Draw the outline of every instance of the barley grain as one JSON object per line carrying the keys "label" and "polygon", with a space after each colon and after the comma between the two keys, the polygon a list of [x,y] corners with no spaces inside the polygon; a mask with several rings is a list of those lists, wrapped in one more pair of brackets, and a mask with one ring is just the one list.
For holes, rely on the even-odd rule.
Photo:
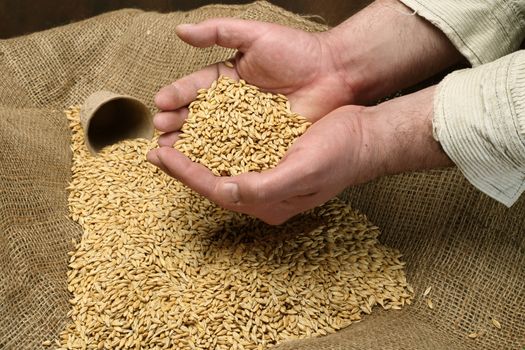
{"label": "barley grain", "polygon": [[494,318],[492,318],[491,321],[494,327],[498,328],[496,329],[501,329],[502,327],[500,322]]}
{"label": "barley grain", "polygon": [[[253,171],[261,171],[275,166],[293,142],[295,138],[305,132],[310,124],[305,118],[291,112],[287,100],[281,96],[260,92],[258,88],[243,81],[236,81],[227,77],[222,76],[207,90],[201,91],[195,100],[188,106],[189,114],[181,130],[181,136],[174,147],[186,155],[193,161],[201,163],[207,167],[216,175],[237,175],[244,172]],[[240,154],[248,156],[247,158],[241,157]],[[278,119],[270,117],[278,115]]]}
{"label": "barley grain", "polygon": [[[399,308],[412,299],[399,252],[378,243],[379,230],[362,215],[337,198],[278,227],[270,226],[247,216],[223,210],[146,162],[145,153],[155,145],[156,140],[126,140],[106,148],[94,158],[85,146],[77,107],[66,112],[72,131],[73,164],[68,199],[70,216],[82,226],[83,234],[70,256],[68,287],[71,292],[69,322],[56,341],[57,347],[63,349],[153,348],[192,349],[264,349],[287,340],[332,333],[358,321],[377,304],[386,309]],[[191,122],[181,140],[195,140],[179,144],[182,150],[204,163],[218,157],[216,169],[234,174],[251,169],[259,170],[273,167],[296,136],[305,130],[307,122],[287,110],[285,97],[266,94],[244,84],[219,81],[211,89],[198,91],[203,95],[198,108],[231,103],[243,105],[238,96],[244,96],[254,103],[243,107],[247,114],[261,119],[260,123],[232,110],[218,118],[202,117],[201,123],[211,122],[208,131]],[[230,128],[234,133],[244,131],[245,141],[236,144],[228,135]],[[216,137],[225,130],[223,143],[211,144],[204,142],[204,137]],[[274,152],[275,157],[267,157],[264,152]],[[290,135],[282,141],[278,135]],[[249,143],[247,135],[256,141]],[[261,127],[268,122],[272,127]]]}

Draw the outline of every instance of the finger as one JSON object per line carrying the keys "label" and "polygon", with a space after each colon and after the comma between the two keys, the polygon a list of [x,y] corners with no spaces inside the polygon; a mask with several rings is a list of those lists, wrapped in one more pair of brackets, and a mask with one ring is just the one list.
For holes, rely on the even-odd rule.
{"label": "finger", "polygon": [[[155,157],[151,162],[160,164],[160,168],[169,175],[179,180],[197,192],[225,208],[254,216],[272,225],[280,224],[302,211],[295,204],[285,200],[275,202],[269,194],[273,194],[276,198],[284,197],[289,198],[295,179],[283,184],[268,186],[264,191],[260,191],[255,194],[250,193],[250,187],[259,181],[264,184],[263,174],[248,173],[233,177],[217,177],[203,165],[193,162],[183,154],[172,148],[162,147],[156,150]],[[283,170],[280,176],[288,176],[287,170]],[[276,175],[272,175],[277,180],[282,180]],[[253,184],[248,184],[253,179]]]}
{"label": "finger", "polygon": [[232,193],[223,193],[221,188],[218,186],[224,178],[217,177],[208,169],[203,165],[193,162],[183,154],[172,148],[162,147],[155,150],[156,152],[151,155],[151,162],[155,164],[160,164],[160,168],[169,175],[180,181],[198,193],[208,198],[214,202],[226,208],[238,211],[242,211],[243,207],[232,205],[236,201],[226,197]]}
{"label": "finger", "polygon": [[155,103],[158,108],[165,111],[174,110],[183,107],[187,105],[196,98],[198,89],[209,87],[214,80],[218,78],[218,71],[216,65],[210,65],[199,71],[195,72],[176,81],[171,84],[166,86],[159,90],[155,97]]}
{"label": "finger", "polygon": [[275,213],[275,215],[265,213],[265,214],[260,217],[256,217],[266,223],[270,225],[280,225],[284,223],[292,217],[294,215],[286,215],[281,212],[277,213]]}
{"label": "finger", "polygon": [[279,225],[298,213],[294,208],[284,202],[273,205],[268,205],[252,207],[241,205],[231,205],[232,201],[223,202],[224,198],[216,191],[217,184],[221,182],[221,178],[215,176],[206,168],[202,165],[192,162],[182,154],[173,149],[163,149],[161,148],[150,151],[147,156],[149,161],[161,168],[164,172],[182,182],[197,192],[225,208],[240,212],[256,217],[265,222],[271,225]]}
{"label": "finger", "polygon": [[161,147],[173,147],[173,146],[177,140],[178,140],[181,133],[179,132],[173,132],[169,133],[163,134],[159,137],[158,141],[158,145]]}
{"label": "finger", "polygon": [[158,160],[164,168],[166,173],[171,176],[184,183],[198,193],[218,203],[218,198],[215,190],[220,178],[215,176],[211,171],[201,164],[193,162],[183,154],[171,147],[162,147],[157,150],[156,155]]}
{"label": "finger", "polygon": [[204,88],[209,88],[214,80],[216,80],[221,74],[237,80],[239,77],[234,68],[229,68],[222,63],[218,63],[206,67],[199,71],[195,72],[176,81],[171,84],[166,86],[159,90],[155,97],[155,103],[158,108],[164,111],[172,111],[184,107],[197,98],[197,90]]}
{"label": "finger", "polygon": [[158,167],[160,167],[161,163],[157,155],[157,149],[153,149],[149,151],[148,152],[146,156],[147,161],[154,165]]}
{"label": "finger", "polygon": [[267,206],[255,211],[253,215],[265,222],[271,225],[279,225],[285,222],[291,218],[303,212],[321,205],[333,197],[331,196],[327,197],[319,192],[293,197],[278,203]]}
{"label": "finger", "polygon": [[307,210],[311,209],[323,204],[338,194],[332,195],[327,195],[326,193],[316,192],[307,195],[303,195],[294,197],[287,200],[286,202],[297,211],[297,213],[303,212]]}
{"label": "finger", "polygon": [[146,156],[147,161],[161,169],[162,171],[166,172],[166,169],[160,161],[160,160],[157,153],[158,148],[156,149],[149,150]]}
{"label": "finger", "polygon": [[177,26],[176,33],[181,39],[191,45],[198,47],[207,47],[217,45],[224,47],[237,49],[242,52],[246,51],[254,41],[275,25],[262,22],[244,20],[229,18],[217,18],[204,21],[197,24],[184,24]]}
{"label": "finger", "polygon": [[185,108],[180,108],[176,110],[167,112],[162,112],[158,113],[154,116],[153,123],[156,129],[163,132],[170,132],[178,130],[181,128],[188,115],[188,109],[184,107]]}

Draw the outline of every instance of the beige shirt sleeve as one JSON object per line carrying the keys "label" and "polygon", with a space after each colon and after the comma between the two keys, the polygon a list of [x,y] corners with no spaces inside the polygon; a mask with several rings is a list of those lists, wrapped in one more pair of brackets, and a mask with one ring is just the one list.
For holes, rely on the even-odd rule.
{"label": "beige shirt sleeve", "polygon": [[494,60],[517,50],[525,37],[525,0],[399,0],[440,29],[463,55],[474,67]]}
{"label": "beige shirt sleeve", "polygon": [[445,151],[472,184],[490,196],[508,206],[512,205],[525,189],[525,51],[522,50],[485,65],[455,72],[449,75],[439,84],[437,94],[434,101],[434,113],[433,126],[435,139],[439,141]]}
{"label": "beige shirt sleeve", "polygon": [[471,183],[486,194],[508,206],[512,205],[525,189],[525,51],[517,51],[525,36],[525,0],[400,0],[442,30],[461,53],[467,58],[474,68],[457,71],[449,75],[439,84],[434,102],[434,113],[433,126],[435,139],[439,141],[445,151]]}

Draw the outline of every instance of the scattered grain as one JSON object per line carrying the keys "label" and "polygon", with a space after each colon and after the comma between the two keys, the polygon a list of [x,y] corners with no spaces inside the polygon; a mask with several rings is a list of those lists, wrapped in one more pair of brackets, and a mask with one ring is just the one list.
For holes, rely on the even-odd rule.
{"label": "scattered grain", "polygon": [[[184,349],[264,349],[287,340],[328,334],[359,321],[363,314],[372,312],[374,305],[396,310],[412,299],[399,252],[379,244],[379,229],[339,199],[335,199],[280,226],[269,226],[253,218],[221,209],[145,161],[146,152],[155,146],[156,140],[127,140],[103,149],[97,157],[92,156],[85,146],[77,107],[66,111],[72,131],[73,166],[68,198],[70,216],[83,227],[83,234],[70,256],[68,287],[72,294],[69,323],[56,341],[58,349],[161,348]],[[213,168],[232,173],[268,168],[275,164],[288,146],[309,125],[302,119],[288,111],[285,96],[271,96],[240,83],[236,85],[229,82],[223,93],[215,93],[224,88],[223,81],[199,93],[211,96],[200,100],[201,107],[221,103],[226,98],[238,102],[241,91],[250,98],[253,118],[246,134],[261,136],[255,140],[245,136],[246,146],[236,155],[216,144],[197,144],[203,134],[192,133],[194,124],[185,130],[193,142],[179,143],[201,163],[216,158]],[[230,112],[217,128],[208,131],[213,139],[220,131],[225,139],[246,129],[232,124],[248,122],[245,116]],[[258,151],[254,145],[266,146],[271,142],[280,147],[271,158]],[[257,99],[274,106],[266,113]],[[243,160],[243,164],[232,163],[233,158]],[[265,130],[259,123],[273,125]],[[209,116],[199,122],[216,120]],[[225,90],[231,97],[224,97]]]}
{"label": "scattered grain", "polygon": [[432,288],[432,286],[430,286],[424,291],[423,296],[424,297],[426,297],[431,292]]}
{"label": "scattered grain", "polygon": [[500,329],[502,328],[501,323],[497,320],[493,318],[492,317],[491,321],[494,327],[498,328],[496,329]]}

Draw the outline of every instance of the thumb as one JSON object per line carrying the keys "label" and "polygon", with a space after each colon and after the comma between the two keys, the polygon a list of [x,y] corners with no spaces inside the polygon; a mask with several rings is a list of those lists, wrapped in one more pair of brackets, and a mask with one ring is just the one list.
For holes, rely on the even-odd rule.
{"label": "thumb", "polygon": [[204,21],[197,24],[182,24],[176,27],[176,34],[184,41],[191,45],[198,47],[208,47],[214,45],[218,45],[224,47],[237,49],[242,52],[245,50],[272,25],[267,23],[228,18],[217,18]]}
{"label": "thumb", "polygon": [[281,162],[275,168],[261,172],[262,173],[252,172],[246,173],[222,180],[217,189],[218,197],[222,199],[221,202],[237,206],[254,206],[280,202],[296,196],[307,194],[308,190],[303,179],[305,172],[303,164],[293,159],[286,159],[286,161]]}

